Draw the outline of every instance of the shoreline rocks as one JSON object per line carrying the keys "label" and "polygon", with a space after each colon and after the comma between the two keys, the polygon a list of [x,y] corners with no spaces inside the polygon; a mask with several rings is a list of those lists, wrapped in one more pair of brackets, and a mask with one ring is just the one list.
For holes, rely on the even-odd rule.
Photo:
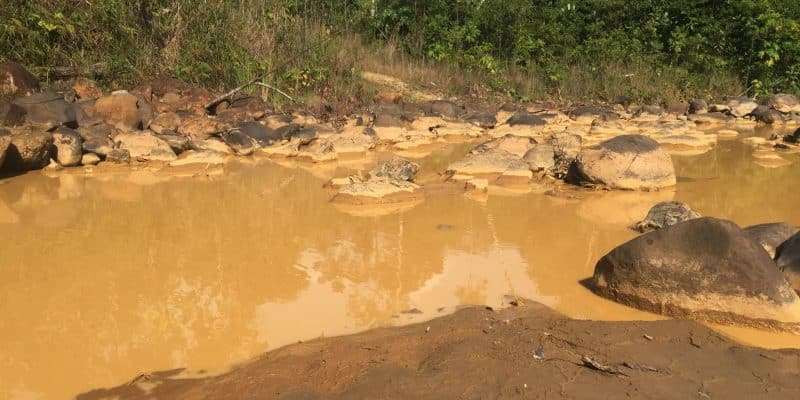
{"label": "shoreline rocks", "polygon": [[638,190],[658,189],[676,185],[676,178],[673,164],[670,155],[662,150],[660,145],[652,139],[639,135],[622,135],[601,143],[596,146],[584,149],[580,153],[570,172],[569,180],[576,183],[601,185],[614,189]]}

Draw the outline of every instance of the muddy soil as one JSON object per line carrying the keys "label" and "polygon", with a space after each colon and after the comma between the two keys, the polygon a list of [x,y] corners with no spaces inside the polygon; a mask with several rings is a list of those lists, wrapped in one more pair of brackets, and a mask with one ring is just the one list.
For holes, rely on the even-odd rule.
{"label": "muddy soil", "polygon": [[323,339],[293,345],[268,353],[259,359],[219,376],[195,379],[180,378],[179,371],[143,375],[118,388],[97,390],[78,396],[80,400],[109,399],[290,399],[413,398],[418,399],[567,398],[791,399],[800,397],[800,350],[764,350],[741,346],[697,323],[688,321],[616,322],[581,321],[569,319],[538,303],[520,300],[521,305],[497,311],[482,307],[471,307],[425,323],[396,328],[376,329],[355,335]]}

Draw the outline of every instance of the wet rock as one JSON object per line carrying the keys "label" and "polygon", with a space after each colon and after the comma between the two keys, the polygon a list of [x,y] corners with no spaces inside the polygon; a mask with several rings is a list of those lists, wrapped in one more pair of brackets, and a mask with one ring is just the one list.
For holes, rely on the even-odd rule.
{"label": "wet rock", "polygon": [[198,141],[204,140],[221,133],[224,131],[223,127],[216,121],[204,115],[194,115],[184,118],[183,123],[178,127],[177,132],[182,135],[186,136],[193,140]]}
{"label": "wet rock", "polygon": [[423,194],[420,186],[407,181],[399,181],[387,179],[371,179],[364,182],[357,182],[339,187],[339,191],[331,201],[338,203],[361,204],[381,204],[413,201],[423,199]]}
{"label": "wet rock", "polygon": [[600,119],[606,121],[611,121],[619,119],[619,114],[612,110],[606,108],[594,106],[579,106],[571,109],[568,113],[568,117],[578,122],[590,123],[596,119]]}
{"label": "wet rock", "polygon": [[222,135],[223,141],[238,155],[245,156],[252,155],[259,146],[256,141],[238,129],[233,129]]}
{"label": "wet rock", "polygon": [[189,150],[184,153],[176,160],[170,162],[169,166],[177,166],[197,164],[215,165],[224,163],[226,155],[222,153],[210,150],[201,150],[197,151],[193,150]]}
{"label": "wet rock", "polygon": [[765,249],[772,259],[775,257],[776,249],[783,243],[799,231],[798,228],[793,227],[785,223],[766,223],[747,227],[744,230],[750,237]]}
{"label": "wet rock", "polygon": [[320,138],[307,142],[304,141],[298,138],[292,138],[289,144],[296,144],[297,148],[297,156],[315,162],[319,162],[335,160],[338,156],[332,143],[328,139]]}
{"label": "wet rock", "polygon": [[76,117],[73,108],[64,100],[63,96],[49,91],[15,99],[12,103],[12,112],[22,113],[26,122],[30,124],[38,126],[46,130],[62,125],[75,126],[76,122]]}
{"label": "wet rock", "polygon": [[548,141],[553,147],[554,151],[554,165],[552,169],[554,176],[561,178],[567,174],[570,167],[576,160],[582,148],[582,136],[566,132],[559,132],[554,134]]}
{"label": "wet rock", "polygon": [[126,150],[129,152],[131,158],[142,161],[170,161],[175,160],[177,156],[168,143],[160,139],[150,132],[120,133],[114,137],[114,141],[119,149]]}
{"label": "wet rock", "polygon": [[762,100],[761,103],[768,108],[773,109],[779,112],[787,114],[794,112],[800,112],[800,101],[797,96],[789,94],[775,94],[777,95],[770,96]]}
{"label": "wet rock", "polygon": [[689,114],[688,119],[698,124],[713,124],[726,123],[731,121],[731,117],[720,112],[708,112],[706,113]]}
{"label": "wet rock", "polygon": [[435,100],[430,105],[430,114],[453,120],[463,115],[465,111],[464,108],[459,106],[453,102],[448,100]]}
{"label": "wet rock", "polygon": [[14,171],[24,171],[43,168],[49,164],[51,157],[51,151],[53,143],[53,138],[51,134],[39,128],[33,127],[27,127],[13,130],[10,139],[10,144],[7,148],[3,165],[3,169]]}
{"label": "wet rock", "polygon": [[193,149],[198,150],[207,150],[214,151],[219,153],[231,155],[235,154],[233,150],[225,143],[221,140],[217,138],[210,138],[205,140],[197,141],[193,141],[192,144]]}
{"label": "wet rock", "polygon": [[137,130],[142,128],[143,117],[139,109],[139,100],[134,96],[126,92],[102,97],[96,100],[94,106],[94,114],[108,124],[122,130]]}
{"label": "wet rock", "polygon": [[55,158],[61,166],[68,167],[80,165],[83,153],[82,144],[82,139],[79,133],[71,128],[63,127],[59,127],[52,133],[55,150]]}
{"label": "wet rock", "polygon": [[282,133],[272,129],[269,127],[255,121],[250,121],[237,124],[236,128],[249,137],[253,139],[261,146],[267,146],[282,139]]}
{"label": "wet rock", "polygon": [[179,127],[184,123],[183,118],[179,114],[172,112],[164,113],[159,114],[150,122],[149,129],[158,134],[163,134],[171,132],[178,132]]}
{"label": "wet rock", "polygon": [[530,113],[526,111],[518,111],[505,122],[510,126],[543,126],[547,124],[546,120],[542,116],[535,114]]}
{"label": "wet rock", "polygon": [[676,178],[671,157],[652,139],[639,135],[624,135],[603,142],[596,146],[588,148],[582,150],[570,171],[568,180],[575,183],[579,182],[603,185],[610,188],[631,190],[660,188],[675,185]]}
{"label": "wet rock", "polygon": [[639,119],[657,119],[665,112],[661,107],[652,105],[644,105],[639,108],[634,114],[635,117]]}
{"label": "wet rock", "polygon": [[387,178],[392,180],[407,181],[413,181],[414,177],[418,172],[420,168],[419,164],[414,163],[410,161],[396,157],[386,161],[379,163],[370,173],[371,176],[377,178]]}
{"label": "wet rock", "polygon": [[528,179],[532,177],[530,167],[527,162],[523,160],[521,156],[502,149],[497,148],[488,151],[468,154],[465,158],[450,164],[447,171],[455,175],[471,176],[476,175],[493,175],[498,174],[518,177]]}
{"label": "wet rock", "polygon": [[651,208],[645,218],[641,221],[635,224],[632,228],[642,233],[654,230],[665,228],[676,224],[682,222],[693,219],[699,218],[702,216],[684,203],[679,201],[666,201],[658,203]]}
{"label": "wet rock", "polygon": [[523,160],[528,163],[529,166],[532,171],[551,171],[555,165],[554,155],[555,149],[551,144],[537,144],[525,153]]}
{"label": "wet rock", "polygon": [[332,143],[337,154],[344,154],[363,153],[375,147],[377,143],[377,137],[373,134],[369,134],[370,128],[363,129],[359,127],[355,127],[346,130],[338,134],[329,137],[330,142]]}
{"label": "wet rock", "polygon": [[105,161],[110,163],[119,164],[129,164],[131,161],[131,153],[126,149],[122,149],[116,148],[106,154]]}
{"label": "wet rock", "polygon": [[689,102],[689,107],[688,114],[703,114],[708,112],[708,105],[706,101],[701,99],[694,99]]}
{"label": "wet rock", "polygon": [[15,96],[27,96],[32,94],[39,90],[39,80],[29,72],[21,65],[12,61],[4,61],[0,63],[0,95]]}
{"label": "wet rock", "polygon": [[768,124],[780,123],[783,119],[781,113],[766,106],[760,105],[753,110],[750,114],[756,121]]}
{"label": "wet rock", "polygon": [[180,155],[182,153],[191,149],[191,143],[190,139],[184,136],[173,133],[166,133],[164,134],[157,134],[156,137],[162,140],[167,143],[176,155]]}
{"label": "wet rock", "polygon": [[696,134],[663,135],[655,135],[651,137],[663,146],[661,147],[670,154],[693,155],[703,154],[711,150],[717,143],[717,135]]}
{"label": "wet rock", "polygon": [[728,102],[729,110],[730,114],[738,118],[742,118],[750,114],[754,110],[758,107],[758,104],[754,101],[744,98],[746,99],[733,99]]}
{"label": "wet rock", "polygon": [[800,128],[796,129],[792,134],[783,136],[783,141],[789,143],[796,144],[800,143]]}
{"label": "wet rock", "polygon": [[689,113],[690,105],[688,102],[682,102],[674,102],[669,105],[665,111],[669,114],[677,116],[681,116],[685,115]]}
{"label": "wet rock", "polygon": [[82,165],[94,165],[98,164],[101,160],[99,156],[97,154],[93,153],[86,153],[82,155],[81,162]]}
{"label": "wet rock", "polygon": [[515,155],[520,158],[524,156],[535,144],[535,140],[526,137],[522,137],[509,134],[501,137],[490,140],[475,147],[470,153],[479,154],[488,152],[492,150],[502,150]]}
{"label": "wet rock", "polygon": [[767,253],[733,222],[707,217],[702,217],[644,234],[612,250],[597,263],[592,281],[592,287],[600,295],[630,306],[675,317],[686,317],[725,323],[740,323],[758,326],[781,327],[780,321],[796,322],[800,316],[797,312],[800,300],[791,289]]}
{"label": "wet rock", "polygon": [[82,143],[83,151],[95,153],[101,156],[105,156],[113,149],[114,145],[111,138],[113,130],[109,125],[103,124],[97,124],[99,125],[81,126],[77,130],[82,139]]}
{"label": "wet rock", "polygon": [[298,140],[302,144],[308,144],[315,140],[318,136],[317,131],[311,127],[306,126],[292,132],[286,139],[294,139]]}
{"label": "wet rock", "polygon": [[472,124],[484,129],[490,129],[495,127],[497,123],[496,114],[488,111],[482,110],[470,111],[464,118],[463,118],[465,122]]}
{"label": "wet rock", "polygon": [[775,256],[775,260],[778,267],[794,290],[800,293],[800,233],[796,233],[784,242],[776,249]]}
{"label": "wet rock", "polygon": [[0,169],[2,168],[6,157],[7,150],[11,143],[11,132],[7,130],[0,128]]}

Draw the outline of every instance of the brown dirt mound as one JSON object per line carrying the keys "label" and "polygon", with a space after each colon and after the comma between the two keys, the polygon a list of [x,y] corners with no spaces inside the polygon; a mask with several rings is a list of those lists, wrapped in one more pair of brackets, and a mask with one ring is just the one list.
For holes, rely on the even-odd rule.
{"label": "brown dirt mound", "polygon": [[599,322],[568,319],[541,305],[532,303],[499,311],[472,307],[426,323],[396,328],[383,328],[349,336],[321,339],[276,350],[220,376],[192,379],[170,378],[170,373],[144,375],[130,383],[111,389],[96,390],[79,396],[82,400],[107,398],[130,399],[258,399],[275,398],[298,399],[403,398],[426,399],[464,398],[475,399],[508,398],[716,398],[779,399],[800,398],[800,350],[769,351],[740,346],[695,322],[680,320],[648,322]]}

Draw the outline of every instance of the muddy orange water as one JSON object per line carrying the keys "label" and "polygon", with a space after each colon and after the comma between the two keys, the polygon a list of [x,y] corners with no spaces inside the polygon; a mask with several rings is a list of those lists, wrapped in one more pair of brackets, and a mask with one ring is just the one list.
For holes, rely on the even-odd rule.
{"label": "muddy orange water", "polygon": [[[37,171],[0,182],[0,399],[61,399],[92,388],[121,384],[140,372],[185,367],[193,373],[218,372],[260,353],[295,341],[432,318],[463,304],[500,305],[507,294],[535,299],[573,317],[606,320],[654,319],[658,317],[598,298],[578,283],[591,275],[597,258],[636,234],[625,227],[642,217],[654,202],[674,198],[687,202],[703,214],[732,219],[742,225],[778,221],[799,225],[800,157],[788,155],[789,166],[768,169],[754,164],[751,148],[736,140],[720,142],[710,153],[675,159],[679,182],[675,189],[656,193],[586,193],[572,200],[535,193],[513,195],[492,189],[486,202],[443,191],[432,191],[423,202],[401,212],[362,216],[329,203],[332,192],[322,186],[327,179],[369,166],[376,160],[305,167],[282,166],[267,160],[227,164],[222,174],[202,174],[187,178],[170,178],[162,171],[115,169],[47,176]],[[717,328],[745,343],[768,347],[800,346],[800,337],[730,328]],[[435,174],[466,152],[469,145],[450,145],[439,149],[423,159],[422,179],[435,180]]]}

